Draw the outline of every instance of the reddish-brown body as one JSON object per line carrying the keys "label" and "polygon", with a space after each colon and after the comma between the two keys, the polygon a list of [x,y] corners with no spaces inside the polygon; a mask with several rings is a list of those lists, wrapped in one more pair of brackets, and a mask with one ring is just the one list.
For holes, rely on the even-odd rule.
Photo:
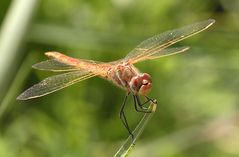
{"label": "reddish-brown body", "polygon": [[143,84],[143,80],[147,82],[144,83],[147,83],[147,88],[142,88],[142,90],[139,94],[145,95],[150,89],[152,85],[151,86],[152,83],[149,75],[147,74],[141,74],[138,69],[131,64],[125,62],[121,62],[117,64],[109,63],[100,63],[100,64],[93,61],[89,61],[76,59],[57,52],[51,53],[53,52],[47,52],[46,55],[51,58],[53,58],[59,61],[68,65],[76,66],[86,70],[91,71],[95,73],[98,71],[102,71],[99,75],[99,76],[108,80],[112,82],[119,87],[127,91],[128,92],[132,92],[135,94],[139,93],[140,88]]}
{"label": "reddish-brown body", "polygon": [[131,64],[129,64],[125,62],[121,62],[121,63],[113,65],[106,65],[102,64],[102,67],[106,73],[100,76],[112,82],[119,87],[127,91],[128,92],[133,92],[134,94],[138,94],[145,95],[149,92],[152,86],[152,81],[150,75],[146,73],[140,73],[138,69]]}
{"label": "reddish-brown body", "polygon": [[107,74],[105,78],[111,81],[118,86],[128,91],[130,91],[130,88],[129,84],[132,78],[138,75],[139,73],[137,69],[131,65],[123,63],[117,65],[115,65],[109,69],[108,68]]}

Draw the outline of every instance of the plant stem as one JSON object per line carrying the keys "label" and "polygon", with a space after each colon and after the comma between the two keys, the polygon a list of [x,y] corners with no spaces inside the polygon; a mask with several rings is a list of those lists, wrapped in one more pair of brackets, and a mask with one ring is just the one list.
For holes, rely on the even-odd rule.
{"label": "plant stem", "polygon": [[29,25],[35,9],[39,0],[14,0],[12,3],[3,23],[0,32],[0,61],[1,65],[0,70],[0,88],[2,92],[1,91],[0,97],[0,101],[1,103],[2,99],[7,91],[8,91],[8,87],[11,83],[12,79],[14,78],[14,74],[18,67],[17,60],[19,60],[20,56],[19,50],[21,46]]}
{"label": "plant stem", "polygon": [[148,111],[150,111],[153,113],[145,113],[138,125],[136,127],[134,131],[133,132],[134,137],[133,140],[131,134],[126,140],[123,145],[122,145],[118,151],[114,156],[115,157],[124,157],[128,155],[131,150],[132,150],[134,146],[136,141],[143,131],[146,125],[149,121],[152,116],[156,110],[157,104],[152,102],[149,106]]}

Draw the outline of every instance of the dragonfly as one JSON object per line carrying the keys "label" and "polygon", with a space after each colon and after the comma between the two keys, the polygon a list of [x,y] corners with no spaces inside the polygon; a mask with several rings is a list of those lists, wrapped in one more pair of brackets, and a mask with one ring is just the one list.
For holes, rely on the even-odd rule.
{"label": "dragonfly", "polygon": [[[176,29],[170,30],[152,37],[142,42],[131,51],[122,59],[110,62],[101,62],[90,60],[79,59],[73,58],[58,52],[46,52],[45,55],[50,59],[34,64],[32,67],[36,69],[55,72],[65,72],[47,78],[29,88],[17,97],[18,100],[25,100],[40,97],[54,92],[87,79],[97,76],[107,80],[126,91],[126,95],[121,106],[119,115],[122,122],[129,134],[133,136],[128,123],[124,110],[128,97],[132,94],[135,110],[139,112],[149,112],[145,106],[149,102],[157,103],[155,99],[150,99],[147,95],[150,91],[152,87],[152,80],[150,74],[140,72],[134,65],[134,64],[142,61],[155,59],[180,53],[189,49],[189,46],[175,47],[169,47],[178,42],[205,30],[212,25],[216,21],[213,19],[209,19],[204,21],[199,22]],[[139,96],[145,97],[146,101],[142,103]]]}

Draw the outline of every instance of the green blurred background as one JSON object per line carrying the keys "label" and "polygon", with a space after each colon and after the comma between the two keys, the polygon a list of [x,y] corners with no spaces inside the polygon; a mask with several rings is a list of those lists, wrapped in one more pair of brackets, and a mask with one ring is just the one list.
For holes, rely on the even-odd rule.
{"label": "green blurred background", "polygon": [[[141,71],[148,72],[153,78],[153,88],[149,96],[158,100],[159,106],[156,113],[149,123],[130,156],[135,157],[235,157],[239,157],[239,100],[238,96],[239,88],[239,0],[190,0],[186,1],[172,0],[50,0],[0,0],[0,51],[0,75],[0,157],[73,157],[77,156],[98,157],[112,156],[128,135],[119,118],[118,114],[125,92],[100,78],[93,78],[47,96],[27,101],[16,101],[16,97],[27,88],[53,73],[31,70],[31,65],[45,59],[44,52],[49,51],[58,51],[77,58],[90,59],[102,61],[112,61],[123,57],[141,41],[153,35],[175,28],[210,18],[216,19],[216,23],[207,30],[179,43],[175,46],[187,45],[192,48],[185,53],[152,61],[146,61],[136,65]],[[131,99],[126,110],[131,128],[136,126],[142,114],[135,113]]]}

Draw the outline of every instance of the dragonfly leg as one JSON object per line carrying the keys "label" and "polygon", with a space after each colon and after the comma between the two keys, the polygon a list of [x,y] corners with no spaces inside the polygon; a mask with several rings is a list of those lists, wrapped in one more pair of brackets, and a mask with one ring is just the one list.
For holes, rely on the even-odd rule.
{"label": "dragonfly leg", "polygon": [[138,95],[133,95],[134,105],[136,111],[139,112],[147,113],[151,113],[151,111],[148,111],[148,108],[142,106],[149,102],[147,99],[146,103],[142,104],[141,103],[139,98]]}
{"label": "dragonfly leg", "polygon": [[138,103],[139,107],[142,109],[147,109],[147,107],[145,108],[144,106],[150,102],[156,104],[157,104],[157,100],[156,99],[152,99],[146,96],[145,97],[147,100],[143,103],[141,103],[141,102],[138,95],[136,95],[136,96]]}
{"label": "dragonfly leg", "polygon": [[156,99],[152,99],[146,96],[144,97],[148,100],[145,102],[150,101],[155,104],[157,104],[157,100]]}
{"label": "dragonfly leg", "polygon": [[147,100],[143,103],[141,103],[141,102],[138,96],[137,97],[138,101],[137,99],[139,107],[142,108],[146,109],[144,106],[150,102],[151,100],[146,98]]}
{"label": "dragonfly leg", "polygon": [[133,139],[134,139],[134,136],[131,131],[128,124],[124,111],[124,108],[126,104],[128,96],[129,96],[129,94],[128,92],[124,99],[123,103],[120,110],[119,116],[123,124],[127,130],[129,134],[130,134]]}

